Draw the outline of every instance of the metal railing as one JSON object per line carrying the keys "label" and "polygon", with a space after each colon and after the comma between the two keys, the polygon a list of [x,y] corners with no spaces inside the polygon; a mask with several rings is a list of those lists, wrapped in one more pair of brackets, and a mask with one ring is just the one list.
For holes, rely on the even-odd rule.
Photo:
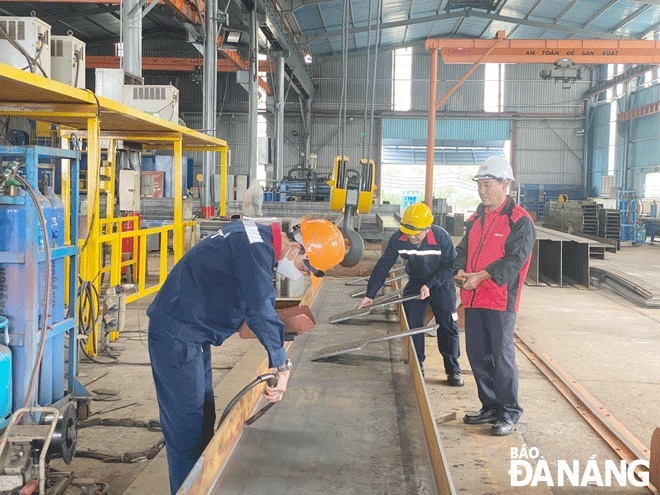
{"label": "metal railing", "polygon": [[[107,282],[112,286],[120,284],[125,281],[135,284],[135,292],[125,297],[128,303],[157,292],[161,287],[167,277],[169,264],[169,239],[175,235],[175,224],[169,224],[155,227],[139,228],[140,218],[136,215],[105,219],[100,220],[102,232],[98,239],[101,245],[110,249],[103,249],[103,262],[98,274],[108,276]],[[158,252],[158,270],[155,282],[149,285],[150,273],[148,263],[147,238],[154,235],[159,235]],[[190,235],[190,246],[196,242],[196,221],[191,220],[182,222],[184,236]],[[109,253],[109,263],[105,262]],[[173,259],[175,264],[179,259]],[[121,274],[126,274],[125,280]],[[124,243],[130,239],[131,243]],[[81,239],[80,244],[85,242]]]}

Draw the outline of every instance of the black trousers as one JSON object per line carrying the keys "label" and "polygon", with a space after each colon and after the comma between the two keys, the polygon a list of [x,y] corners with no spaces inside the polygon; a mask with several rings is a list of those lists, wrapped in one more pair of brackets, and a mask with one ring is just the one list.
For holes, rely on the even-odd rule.
{"label": "black trousers", "polygon": [[[437,333],[437,345],[442,356],[446,375],[462,372],[458,361],[460,354],[459,335],[457,323],[456,304],[456,293],[454,284],[450,282],[438,288],[430,289],[430,296],[424,300],[414,300],[403,303],[410,329],[424,326],[427,309],[430,303],[436,322],[439,326]],[[425,333],[411,336],[413,341],[418,359],[422,363],[425,359]],[[404,295],[419,293],[421,286],[409,281],[404,290]]]}
{"label": "black trousers", "polygon": [[516,313],[476,308],[467,308],[465,312],[465,330],[467,355],[477,384],[479,398],[484,408],[494,408],[498,410],[499,418],[513,423],[517,423],[523,411],[518,402],[518,386],[519,378],[515,355],[515,349],[513,339]]}

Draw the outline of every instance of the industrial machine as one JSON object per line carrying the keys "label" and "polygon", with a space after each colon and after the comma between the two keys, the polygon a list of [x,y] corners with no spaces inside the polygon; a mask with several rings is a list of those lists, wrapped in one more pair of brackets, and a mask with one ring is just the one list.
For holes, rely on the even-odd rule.
{"label": "industrial machine", "polygon": [[[4,359],[11,358],[10,367],[1,367],[0,402],[4,407],[0,427],[7,426],[0,444],[0,491],[18,489],[37,479],[42,488],[45,480],[45,461],[57,451],[69,462],[75,450],[75,409],[72,400],[85,409],[91,395],[76,381],[77,367],[78,326],[72,310],[77,307],[78,240],[78,200],[79,152],[38,146],[0,147],[0,313],[5,319],[0,318],[5,335],[4,341],[12,354],[1,353]],[[40,163],[47,165],[49,174],[41,174],[43,179],[52,181],[52,164],[59,168],[64,197],[57,196],[50,183],[43,184],[43,195],[39,190]],[[7,425],[8,411],[14,412]],[[68,351],[64,346],[68,336]],[[65,379],[65,365],[69,375]]]}
{"label": "industrial machine", "polygon": [[333,170],[333,179],[327,182],[331,186],[330,201],[330,209],[336,211],[343,211],[344,215],[341,231],[350,242],[350,247],[341,265],[347,267],[355,266],[360,260],[364,251],[364,241],[354,228],[354,222],[356,214],[365,214],[370,212],[375,188],[375,164],[373,160],[361,159],[357,168],[349,168],[349,158],[345,156],[336,156]]}
{"label": "industrial machine", "polygon": [[131,107],[175,123],[179,122],[179,90],[173,86],[169,85],[125,85],[123,88],[123,103]]}
{"label": "industrial machine", "polygon": [[55,80],[78,88],[85,89],[86,85],[85,66],[85,50],[86,44],[70,34],[65,36],[51,36],[51,77]]}
{"label": "industrial machine", "polygon": [[46,77],[51,77],[50,36],[51,26],[35,17],[17,17],[8,16],[0,18],[0,62]]}
{"label": "industrial machine", "polygon": [[545,80],[553,80],[556,82],[562,82],[562,89],[569,89],[571,84],[574,82],[582,79],[582,69],[574,64],[572,60],[567,58],[560,58],[554,63],[554,67],[551,69],[544,69],[540,71],[540,77]]}
{"label": "industrial machine", "polygon": [[319,176],[315,168],[301,167],[294,167],[289,170],[286,177],[280,181],[279,189],[280,195],[284,194],[288,197],[296,197],[304,200],[315,201],[325,201],[329,199],[330,195],[330,187],[328,184],[328,178],[323,176]]}

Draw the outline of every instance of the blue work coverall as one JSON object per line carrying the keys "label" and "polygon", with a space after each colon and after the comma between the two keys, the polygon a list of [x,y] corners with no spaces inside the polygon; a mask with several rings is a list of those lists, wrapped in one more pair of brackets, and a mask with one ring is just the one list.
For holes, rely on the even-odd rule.
{"label": "blue work coverall", "polygon": [[[213,436],[215,419],[215,407],[212,383],[210,345],[219,345],[238,330],[244,320],[268,352],[270,367],[285,365],[284,328],[274,308],[276,294],[273,284],[273,270],[276,265],[272,228],[244,220],[229,223],[216,233],[197,244],[175,265],[147,312],[150,319],[148,344],[159,407],[161,424],[166,443],[171,493],[175,494]],[[281,239],[275,238],[279,250]]]}
{"label": "blue work coverall", "polygon": [[[456,292],[452,269],[456,253],[450,237],[446,231],[437,225],[433,225],[419,247],[410,242],[407,235],[399,231],[390,238],[385,251],[375,266],[368,283],[366,297],[373,299],[385,281],[389,271],[400,255],[407,263],[405,269],[410,279],[404,289],[404,296],[419,293],[423,284],[429,288],[430,294],[426,300],[415,300],[403,303],[410,329],[424,326],[427,307],[430,305],[439,328],[437,334],[438,348],[443,358],[446,375],[456,374],[461,372],[458,360],[460,353],[456,308]],[[421,364],[425,359],[425,333],[412,336],[418,358]]]}

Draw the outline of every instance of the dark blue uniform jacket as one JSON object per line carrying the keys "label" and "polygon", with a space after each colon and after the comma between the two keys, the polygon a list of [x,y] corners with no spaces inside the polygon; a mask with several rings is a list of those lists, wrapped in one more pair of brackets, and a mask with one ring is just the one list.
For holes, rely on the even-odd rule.
{"label": "dark blue uniform jacket", "polygon": [[230,223],[192,248],[174,267],[147,312],[151,320],[151,331],[162,331],[179,340],[188,343],[221,345],[223,341],[236,332],[244,320],[248,325],[268,352],[271,367],[284,365],[287,354],[283,347],[284,328],[274,308],[276,294],[273,284],[273,270],[276,265],[271,227],[244,220]]}
{"label": "dark blue uniform jacket", "polygon": [[399,231],[391,237],[384,253],[375,266],[368,283],[366,296],[373,299],[387,277],[389,271],[400,255],[407,262],[405,270],[409,277],[410,283],[417,287],[425,285],[430,289],[439,288],[446,283],[453,280],[453,273],[452,268],[456,253],[450,237],[446,231],[437,225],[433,225],[419,247],[410,242],[407,235]]}

